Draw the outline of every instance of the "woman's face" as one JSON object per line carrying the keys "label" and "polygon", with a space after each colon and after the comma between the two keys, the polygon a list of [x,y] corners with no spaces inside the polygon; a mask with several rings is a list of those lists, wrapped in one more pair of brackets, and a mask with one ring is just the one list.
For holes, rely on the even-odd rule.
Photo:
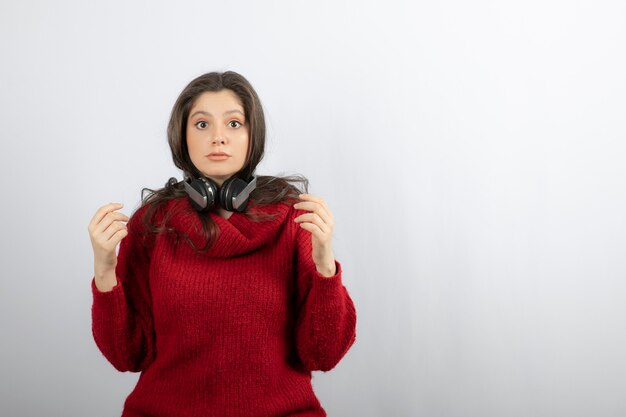
{"label": "woman's face", "polygon": [[[244,166],[249,144],[249,129],[242,104],[239,98],[232,90],[225,89],[218,92],[204,92],[197,98],[190,111],[186,129],[186,141],[191,160],[196,168],[206,176],[214,180],[220,186],[225,181]],[[214,153],[225,153],[225,156],[211,155]]]}

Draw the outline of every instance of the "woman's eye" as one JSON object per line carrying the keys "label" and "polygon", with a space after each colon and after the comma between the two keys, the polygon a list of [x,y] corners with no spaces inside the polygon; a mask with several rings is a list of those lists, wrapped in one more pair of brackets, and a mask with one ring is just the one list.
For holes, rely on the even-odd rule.
{"label": "woman's eye", "polygon": [[[237,127],[241,126],[241,123],[238,121],[234,120],[229,122],[231,126],[232,127]],[[233,123],[238,124],[234,126],[233,125]]]}
{"label": "woman's eye", "polygon": [[202,129],[206,128],[207,124],[207,123],[203,121],[200,121],[196,123],[196,127],[198,127]]}

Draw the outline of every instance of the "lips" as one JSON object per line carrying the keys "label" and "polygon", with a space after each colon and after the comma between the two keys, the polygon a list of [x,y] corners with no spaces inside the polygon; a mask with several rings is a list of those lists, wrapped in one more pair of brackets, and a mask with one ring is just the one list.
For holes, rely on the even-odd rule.
{"label": "lips", "polygon": [[206,157],[210,160],[215,161],[223,161],[227,160],[230,156],[230,155],[224,152],[213,152],[215,153],[211,153]]}

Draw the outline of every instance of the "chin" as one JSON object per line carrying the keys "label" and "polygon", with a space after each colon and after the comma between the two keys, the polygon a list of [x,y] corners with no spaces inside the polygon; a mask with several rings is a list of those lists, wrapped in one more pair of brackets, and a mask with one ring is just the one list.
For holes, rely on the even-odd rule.
{"label": "chin", "polygon": [[[203,167],[198,169],[204,176],[209,177],[219,178],[224,180],[230,177],[243,168],[243,165],[239,167],[231,165],[212,165],[203,164]],[[196,169],[198,166],[196,163]]]}
{"label": "chin", "polygon": [[213,170],[201,171],[205,176],[209,177],[222,179],[224,180],[230,177],[236,173],[238,171],[232,170],[222,169],[224,170]]}

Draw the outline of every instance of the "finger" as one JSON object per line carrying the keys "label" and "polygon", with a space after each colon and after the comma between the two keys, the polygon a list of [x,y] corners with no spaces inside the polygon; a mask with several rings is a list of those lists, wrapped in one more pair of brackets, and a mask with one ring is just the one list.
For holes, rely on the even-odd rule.
{"label": "finger", "polygon": [[295,221],[299,223],[308,222],[312,223],[318,226],[324,233],[328,233],[331,229],[329,225],[325,223],[321,217],[314,213],[308,213],[297,217]]}
{"label": "finger", "polygon": [[299,197],[302,199],[310,201],[314,201],[322,205],[328,213],[332,216],[332,213],[327,203],[323,198],[310,194],[301,194]]}
{"label": "finger", "polygon": [[107,213],[114,210],[118,210],[122,208],[124,204],[118,203],[110,203],[99,208],[94,215],[91,220],[89,224],[89,229],[94,229],[97,225]]}
{"label": "finger", "polygon": [[294,208],[299,210],[303,210],[312,211],[317,213],[326,218],[331,218],[331,217],[325,208],[319,203],[310,201],[301,202],[294,204]]}
{"label": "finger", "polygon": [[100,238],[102,242],[106,242],[110,240],[116,233],[122,230],[127,230],[127,227],[123,224],[119,222],[114,222],[105,230],[100,234]]}
{"label": "finger", "polygon": [[109,212],[105,214],[102,220],[98,223],[94,229],[93,234],[98,234],[102,233],[108,229],[113,222],[124,222],[129,220],[127,216],[122,213],[114,212]]}
{"label": "finger", "polygon": [[105,244],[110,248],[108,249],[114,249],[119,243],[122,239],[128,235],[128,229],[124,227],[124,228],[121,229],[112,234],[110,238],[107,240]]}
{"label": "finger", "polygon": [[[333,219],[332,211],[330,209],[328,205],[325,200],[319,197],[309,194],[301,194],[300,197],[305,202],[314,202],[321,205],[328,215],[329,219]],[[302,203],[297,203],[298,205],[303,203],[301,202]]]}
{"label": "finger", "polygon": [[128,231],[126,229],[122,229],[113,234],[109,240],[105,241],[97,245],[102,249],[108,252],[114,251],[119,243],[123,239],[128,235]]}
{"label": "finger", "polygon": [[301,202],[294,205],[294,208],[301,210],[307,210],[312,211],[318,214],[324,221],[330,225],[334,224],[332,216],[327,212],[323,206],[316,202],[306,202]]}
{"label": "finger", "polygon": [[300,227],[310,232],[317,238],[321,241],[324,242],[326,241],[326,236],[320,228],[316,225],[312,223],[306,222],[304,223],[300,223]]}

